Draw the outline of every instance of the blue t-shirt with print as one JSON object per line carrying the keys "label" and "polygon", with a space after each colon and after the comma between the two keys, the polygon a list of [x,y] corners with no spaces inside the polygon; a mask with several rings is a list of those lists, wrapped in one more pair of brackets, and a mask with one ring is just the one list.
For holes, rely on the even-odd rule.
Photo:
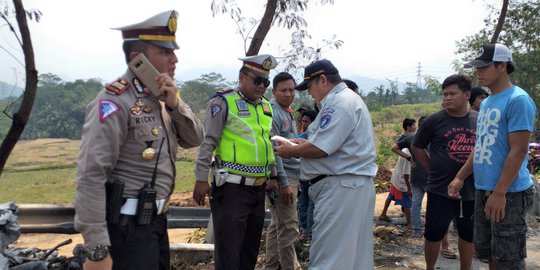
{"label": "blue t-shirt with print", "polygon": [[[481,103],[477,124],[477,139],[475,148],[473,168],[475,179],[475,185],[476,189],[493,191],[499,180],[504,162],[509,152],[509,142],[508,137],[509,133],[519,131],[527,131],[532,132],[536,111],[536,107],[533,101],[525,91],[516,85],[511,87],[499,93],[490,96]],[[509,188],[507,192],[519,192],[527,189],[533,184],[527,169],[527,154],[525,154],[518,174]]]}

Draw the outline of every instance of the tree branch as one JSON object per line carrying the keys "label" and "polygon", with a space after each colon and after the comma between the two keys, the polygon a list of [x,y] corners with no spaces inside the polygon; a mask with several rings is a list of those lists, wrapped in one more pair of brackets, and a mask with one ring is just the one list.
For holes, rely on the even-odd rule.
{"label": "tree branch", "polygon": [[22,46],[25,58],[26,84],[22,102],[20,108],[13,116],[12,124],[5,138],[0,146],[0,177],[8,158],[24,129],[30,115],[36,95],[37,83],[37,71],[35,67],[33,48],[29,30],[26,18],[26,13],[21,0],[13,0],[16,12],[16,17],[22,39],[21,47]]}
{"label": "tree branch", "polygon": [[271,27],[276,11],[277,4],[277,0],[268,0],[265,12],[251,42],[250,46],[245,56],[257,55],[259,52],[263,42]]}
{"label": "tree branch", "polygon": [[494,32],[490,42],[491,44],[495,44],[497,41],[499,37],[499,35],[502,30],[506,16],[507,11],[509,2],[509,0],[503,0],[503,3],[497,25]]}

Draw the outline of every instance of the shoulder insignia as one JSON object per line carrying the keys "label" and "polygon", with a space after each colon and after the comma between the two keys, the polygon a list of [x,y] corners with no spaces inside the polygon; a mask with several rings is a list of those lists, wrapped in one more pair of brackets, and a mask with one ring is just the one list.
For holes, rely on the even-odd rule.
{"label": "shoulder insignia", "polygon": [[324,114],[326,115],[322,115],[320,121],[320,128],[323,129],[329,124],[332,118],[332,115],[330,114]]}
{"label": "shoulder insignia", "polygon": [[211,111],[211,115],[213,119],[222,109],[218,104],[212,104],[210,109]]}
{"label": "shoulder insignia", "polygon": [[110,116],[119,111],[120,111],[120,107],[114,102],[110,100],[100,100],[99,103],[99,113],[100,121],[102,122],[106,120],[106,118]]}
{"label": "shoulder insignia", "polygon": [[323,129],[331,122],[332,116],[335,112],[335,109],[331,108],[325,108],[321,113],[320,124],[320,128]]}
{"label": "shoulder insignia", "polygon": [[122,94],[129,86],[129,84],[126,80],[122,79],[119,79],[110,84],[106,85],[106,90],[115,94],[118,95]]}

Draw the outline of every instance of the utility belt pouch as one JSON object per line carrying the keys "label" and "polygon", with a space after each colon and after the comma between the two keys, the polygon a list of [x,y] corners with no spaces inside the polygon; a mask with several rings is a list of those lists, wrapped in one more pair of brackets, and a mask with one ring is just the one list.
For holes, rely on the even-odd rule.
{"label": "utility belt pouch", "polygon": [[106,197],[106,222],[113,224],[118,224],[120,217],[120,212],[123,202],[123,197],[124,183],[114,178],[105,183]]}
{"label": "utility belt pouch", "polygon": [[213,180],[216,186],[218,187],[224,185],[229,174],[226,169],[220,168],[213,168]]}
{"label": "utility belt pouch", "polygon": [[136,223],[139,225],[145,225],[152,224],[155,217],[157,213],[156,199],[157,193],[155,189],[150,187],[147,183],[140,189],[138,197],[138,202],[136,216]]}
{"label": "utility belt pouch", "polygon": [[219,187],[225,184],[227,178],[229,174],[227,170],[223,168],[221,160],[219,156],[215,156],[213,161],[212,164],[212,175],[213,181],[216,187]]}

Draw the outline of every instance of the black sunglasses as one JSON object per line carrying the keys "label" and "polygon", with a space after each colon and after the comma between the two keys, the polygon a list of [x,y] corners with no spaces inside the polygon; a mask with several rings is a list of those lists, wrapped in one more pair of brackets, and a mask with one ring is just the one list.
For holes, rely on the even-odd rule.
{"label": "black sunglasses", "polygon": [[243,73],[247,76],[252,79],[254,84],[258,86],[258,85],[262,84],[266,87],[267,87],[271,84],[270,83],[269,79],[258,76],[257,76],[254,78],[248,74],[247,73]]}

